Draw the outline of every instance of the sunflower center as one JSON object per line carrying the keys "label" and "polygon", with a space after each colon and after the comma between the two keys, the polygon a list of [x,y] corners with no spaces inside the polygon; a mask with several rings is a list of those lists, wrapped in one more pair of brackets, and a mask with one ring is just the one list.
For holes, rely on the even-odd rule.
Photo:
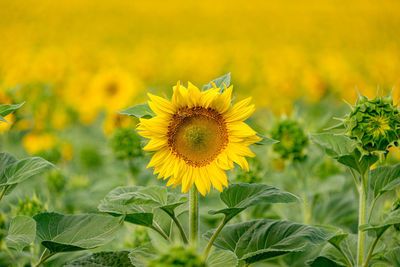
{"label": "sunflower center", "polygon": [[118,84],[115,82],[110,82],[106,87],[106,92],[108,96],[113,96],[117,93],[118,89]]}
{"label": "sunflower center", "polygon": [[200,107],[196,107],[194,108],[185,108],[180,110],[174,115],[169,127],[168,138],[169,136],[169,146],[175,154],[185,160],[186,163],[195,166],[205,166],[215,159],[226,145],[228,141],[228,137],[225,123],[221,115],[214,110]]}

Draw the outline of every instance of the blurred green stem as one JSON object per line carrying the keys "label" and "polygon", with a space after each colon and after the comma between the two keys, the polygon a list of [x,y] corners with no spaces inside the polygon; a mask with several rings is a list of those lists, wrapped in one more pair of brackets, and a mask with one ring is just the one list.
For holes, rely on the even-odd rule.
{"label": "blurred green stem", "polygon": [[[363,174],[361,174],[361,182],[359,188],[358,186],[359,196],[359,219],[358,228],[361,226],[362,225],[366,224],[367,220],[367,197],[366,186],[368,183],[369,168],[368,171]],[[357,260],[357,266],[363,266],[363,262],[365,257],[366,237],[366,232],[361,231],[358,229],[358,237]]]}
{"label": "blurred green stem", "polygon": [[8,187],[8,185],[4,185],[6,186],[3,186],[3,188],[0,193],[0,202],[2,200],[3,196],[4,196],[6,191]]}
{"label": "blurred green stem", "polygon": [[216,230],[213,235],[210,239],[208,244],[204,252],[203,257],[206,260],[214,242],[218,235],[222,229],[226,224],[228,221],[226,216],[225,214],[223,220]]}
{"label": "blurred green stem", "polygon": [[195,185],[193,185],[189,192],[189,223],[190,239],[191,245],[197,247],[198,238],[199,232],[199,218],[198,213],[199,215],[198,195],[198,191]]}

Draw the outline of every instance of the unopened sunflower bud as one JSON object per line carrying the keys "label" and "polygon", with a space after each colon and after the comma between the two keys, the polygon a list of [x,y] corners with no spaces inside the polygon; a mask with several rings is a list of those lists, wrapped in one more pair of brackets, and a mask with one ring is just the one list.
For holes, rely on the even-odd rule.
{"label": "unopened sunflower bud", "polygon": [[31,217],[41,212],[47,211],[46,210],[46,208],[44,204],[35,196],[31,197],[33,198],[25,198],[24,200],[20,200],[17,205],[15,209],[15,215],[23,215]]}
{"label": "unopened sunflower bud", "polygon": [[400,109],[393,104],[393,100],[390,95],[383,97],[377,97],[371,100],[364,96],[360,95],[352,109],[354,109],[344,118],[344,123],[346,130],[346,134],[351,138],[357,141],[361,150],[366,153],[379,152],[386,152],[391,146],[397,146],[400,136]]}
{"label": "unopened sunflower bud", "polygon": [[140,137],[133,128],[118,128],[114,133],[110,140],[110,144],[113,151],[117,158],[123,160],[127,159],[131,159],[142,156],[143,154],[140,144]]}

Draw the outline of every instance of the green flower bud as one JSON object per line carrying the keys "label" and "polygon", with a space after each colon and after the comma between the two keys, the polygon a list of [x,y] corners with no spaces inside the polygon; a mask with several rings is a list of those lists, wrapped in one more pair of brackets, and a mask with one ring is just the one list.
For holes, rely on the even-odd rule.
{"label": "green flower bud", "polygon": [[81,151],[81,161],[84,167],[89,168],[95,168],[101,166],[103,162],[102,157],[98,151],[98,150],[93,147],[84,147]]}
{"label": "green flower bud", "polygon": [[273,128],[271,132],[271,137],[276,140],[281,141],[278,143],[273,145],[273,150],[279,154],[283,159],[287,159],[300,160],[304,158],[304,149],[308,143],[308,139],[303,129],[300,124],[296,121],[291,119],[284,119],[277,122]]}
{"label": "green flower bud", "polygon": [[166,253],[161,254],[158,258],[150,261],[147,266],[150,267],[206,267],[207,265],[199,255],[192,249],[179,246],[180,247],[173,247]]}
{"label": "green flower bud", "polygon": [[389,95],[384,97],[377,97],[371,100],[364,96],[359,96],[353,109],[345,118],[344,123],[346,129],[346,133],[349,137],[358,141],[360,149],[365,153],[378,152],[386,152],[391,147],[397,145],[400,135],[400,115],[399,108],[393,104],[393,98]]}
{"label": "green flower bud", "polygon": [[66,179],[65,177],[60,171],[56,170],[53,170],[49,172],[47,176],[47,184],[50,190],[50,191],[60,193],[65,187],[66,183]]}
{"label": "green flower bud", "polygon": [[118,128],[114,133],[111,138],[110,143],[111,147],[117,158],[122,160],[127,159],[131,159],[142,156],[142,150],[140,145],[141,141],[140,137],[137,133],[134,128]]}
{"label": "green flower bud", "polygon": [[129,235],[125,242],[124,247],[136,248],[137,247],[142,246],[150,242],[152,242],[151,241],[150,237],[146,228],[141,226],[136,226],[133,231],[132,235]]}
{"label": "green flower bud", "polygon": [[34,195],[32,198],[26,198],[23,200],[19,200],[18,204],[17,205],[14,209],[15,216],[16,215],[23,215],[31,217],[41,212],[43,212],[47,209],[43,203]]}

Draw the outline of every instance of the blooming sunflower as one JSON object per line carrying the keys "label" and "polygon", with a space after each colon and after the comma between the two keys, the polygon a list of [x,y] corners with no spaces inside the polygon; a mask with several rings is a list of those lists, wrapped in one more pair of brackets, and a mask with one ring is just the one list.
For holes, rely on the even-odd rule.
{"label": "blooming sunflower", "polygon": [[171,101],[155,95],[149,94],[149,106],[157,116],[149,119],[141,119],[138,128],[139,134],[150,140],[143,150],[148,151],[155,151],[147,168],[154,167],[154,174],[158,174],[158,178],[169,179],[167,186],[182,186],[182,192],[187,193],[194,184],[202,195],[206,195],[211,190],[211,184],[219,191],[223,191],[223,186],[228,187],[227,178],[225,170],[233,169],[235,163],[248,172],[248,163],[245,157],[251,157],[255,156],[248,146],[261,140],[251,128],[244,122],[254,111],[254,105],[250,105],[251,98],[247,98],[231,106],[233,87],[225,88],[223,92],[213,84],[213,88],[202,92],[190,82],[187,89],[179,83],[173,87],[173,95]]}

